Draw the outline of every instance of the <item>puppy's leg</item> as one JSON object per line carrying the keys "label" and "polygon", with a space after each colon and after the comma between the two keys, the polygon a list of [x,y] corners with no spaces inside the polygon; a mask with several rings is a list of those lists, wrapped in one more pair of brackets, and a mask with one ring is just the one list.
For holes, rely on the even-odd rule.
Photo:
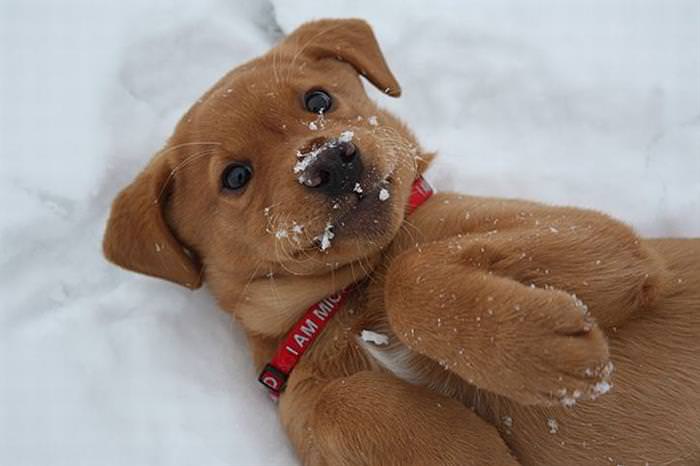
{"label": "puppy's leg", "polygon": [[[428,208],[418,210],[410,217],[411,234],[400,234],[394,250],[404,250],[417,244],[453,238],[455,245],[481,242],[488,251],[498,252],[489,259],[488,270],[528,285],[533,284],[539,287],[551,286],[576,295],[585,303],[601,328],[619,327],[636,313],[652,309],[655,299],[665,293],[668,276],[665,260],[644,241],[639,238],[631,228],[602,213],[581,209],[553,207],[528,202],[477,198],[446,193],[434,196]],[[473,256],[476,265],[482,257],[479,253]]]}
{"label": "puppy's leg", "polygon": [[[297,386],[295,392],[283,395],[290,398],[285,402],[300,406],[308,405],[310,414],[303,427],[299,425],[294,430],[305,437],[302,441],[302,460],[309,465],[355,466],[360,465],[494,465],[514,466],[518,464],[494,427],[490,425],[457,401],[436,394],[425,388],[409,384],[385,373],[363,371],[348,377],[336,379],[325,384],[311,383]],[[299,423],[302,418],[288,418],[286,423]],[[299,412],[287,408],[286,412]]]}
{"label": "puppy's leg", "polygon": [[493,243],[448,240],[429,244],[418,250],[408,251],[394,260],[386,275],[385,302],[390,325],[400,340],[414,350],[431,358],[477,387],[505,396],[524,404],[548,403],[559,401],[565,404],[596,396],[607,389],[606,379],[610,374],[608,347],[603,334],[580,301],[564,291],[525,285],[510,278],[497,275],[489,270],[489,263],[499,260],[501,251],[493,250]]}
{"label": "puppy's leg", "polygon": [[[650,309],[663,288],[667,273],[663,259],[628,227],[600,214],[585,212],[577,212],[577,217],[560,220],[555,228],[546,224],[494,235],[485,242],[493,253],[489,259],[488,269],[496,274],[512,278],[521,283],[546,288],[550,287],[563,290],[575,295],[585,304],[601,328],[619,327],[636,313]],[[471,257],[477,261],[485,257],[479,251]],[[483,236],[475,241],[484,244]]]}

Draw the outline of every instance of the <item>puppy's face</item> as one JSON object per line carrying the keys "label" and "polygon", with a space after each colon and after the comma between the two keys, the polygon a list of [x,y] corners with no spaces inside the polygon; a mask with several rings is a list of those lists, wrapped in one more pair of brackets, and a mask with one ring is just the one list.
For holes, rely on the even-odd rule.
{"label": "puppy's face", "polygon": [[415,175],[416,146],[409,134],[390,116],[380,111],[367,96],[354,68],[334,58],[315,60],[296,55],[297,47],[286,43],[268,54],[236,69],[216,85],[183,119],[173,144],[192,144],[183,151],[170,201],[169,220],[183,240],[194,248],[209,265],[218,269],[236,265],[216,263],[244,254],[275,269],[275,263],[293,273],[313,273],[366,256],[385,246],[394,235],[402,219],[407,189]]}
{"label": "puppy's face", "polygon": [[412,134],[397,120],[377,107],[367,96],[358,75],[363,75],[388,95],[399,96],[399,86],[387,66],[369,27],[360,20],[331,20],[305,24],[267,54],[231,71],[203,96],[183,117],[169,142],[144,171],[115,201],[105,240],[106,255],[121,266],[195,287],[201,282],[201,264],[208,279],[271,274],[318,275],[364,259],[382,250],[392,239],[401,225],[410,185],[424,164]]}

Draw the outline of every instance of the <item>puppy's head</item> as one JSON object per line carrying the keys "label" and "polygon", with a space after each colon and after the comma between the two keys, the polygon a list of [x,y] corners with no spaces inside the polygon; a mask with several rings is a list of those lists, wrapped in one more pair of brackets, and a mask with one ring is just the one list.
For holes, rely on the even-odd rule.
{"label": "puppy's head", "polygon": [[137,178],[115,199],[104,241],[105,256],[120,266],[196,288],[204,277],[233,280],[267,274],[320,275],[376,254],[391,241],[401,224],[411,183],[426,164],[411,133],[395,118],[378,108],[367,96],[360,81],[360,74],[387,95],[398,96],[401,90],[384,59],[370,27],[361,19],[315,21],[301,26],[268,53],[233,70],[210,89],[182,118],[170,140]]}

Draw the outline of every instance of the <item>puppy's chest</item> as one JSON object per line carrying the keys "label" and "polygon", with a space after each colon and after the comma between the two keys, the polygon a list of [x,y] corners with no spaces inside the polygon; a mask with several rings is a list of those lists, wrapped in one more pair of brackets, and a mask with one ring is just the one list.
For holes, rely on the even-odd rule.
{"label": "puppy's chest", "polygon": [[367,284],[361,283],[355,287],[345,303],[329,322],[323,332],[301,361],[301,365],[311,370],[317,377],[329,379],[351,375],[360,371],[372,369],[372,363],[361,346],[361,334],[368,321],[373,320],[369,317],[376,314],[368,303]]}
{"label": "puppy's chest", "polygon": [[384,306],[384,276],[380,271],[372,279],[356,288],[348,301],[333,319],[305,359],[304,364],[317,376],[324,379],[348,376],[361,371],[370,370],[387,372],[409,383],[425,386],[443,395],[469,400],[473,399],[474,388],[460,379],[436,362],[413,351],[403,344],[391,329]]}

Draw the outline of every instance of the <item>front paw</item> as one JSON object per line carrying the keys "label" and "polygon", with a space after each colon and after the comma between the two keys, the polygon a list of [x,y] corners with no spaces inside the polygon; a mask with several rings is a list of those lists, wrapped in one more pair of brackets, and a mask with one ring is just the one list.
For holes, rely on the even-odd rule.
{"label": "front paw", "polygon": [[592,318],[586,306],[576,297],[558,290],[532,289],[531,298],[520,303],[514,303],[510,312],[506,312],[501,316],[494,340],[495,350],[499,360],[494,361],[495,367],[503,367],[502,378],[506,380],[503,394],[523,404],[548,404],[559,403],[570,407],[580,400],[593,399],[607,392],[612,386],[610,380],[613,366],[609,359],[609,350],[604,334]]}
{"label": "front paw", "polygon": [[[438,255],[427,246],[423,250],[424,254],[405,254],[396,259],[387,274],[385,296],[388,320],[394,334],[411,349],[430,358],[472,385],[525,404],[550,404],[559,402],[570,405],[577,400],[594,398],[610,389],[609,379],[612,371],[607,343],[601,330],[581,301],[563,290],[524,285],[508,278],[463,265],[463,261],[446,259],[431,267],[424,257],[434,258]],[[484,247],[486,256],[490,251]]]}
{"label": "front paw", "polygon": [[[548,286],[576,294],[586,302],[600,327],[605,329],[621,325],[633,314],[651,308],[663,293],[668,274],[663,259],[635,234],[631,228],[604,215],[594,212],[574,210],[571,217],[542,221],[540,225],[520,232],[517,242],[510,242],[511,249],[499,248],[507,252],[494,257],[488,266],[494,273],[511,278],[525,285]],[[502,243],[510,238],[501,238]]]}

